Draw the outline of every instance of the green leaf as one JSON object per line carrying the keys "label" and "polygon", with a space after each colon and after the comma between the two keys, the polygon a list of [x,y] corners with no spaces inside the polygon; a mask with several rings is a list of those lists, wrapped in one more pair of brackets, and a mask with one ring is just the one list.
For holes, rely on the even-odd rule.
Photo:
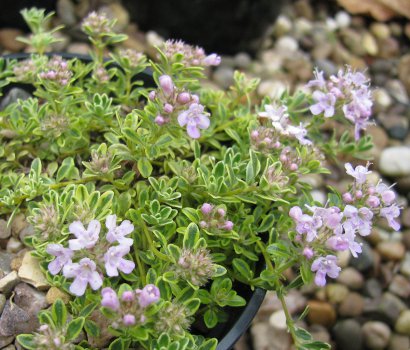
{"label": "green leaf", "polygon": [[99,327],[94,321],[90,320],[86,320],[84,326],[84,328],[88,335],[95,338],[100,336],[100,329]]}
{"label": "green leaf", "polygon": [[66,339],[69,341],[76,339],[80,333],[83,327],[85,322],[85,318],[83,317],[78,317],[70,322],[67,328]]}
{"label": "green leaf", "polygon": [[109,347],[109,350],[125,350],[125,345],[124,341],[120,338],[118,338],[111,343]]}
{"label": "green leaf", "polygon": [[239,258],[235,258],[234,260],[233,258],[232,264],[234,268],[234,270],[238,272],[240,275],[244,277],[248,280],[252,279],[253,275],[253,273],[250,268],[248,264],[243,260]]}
{"label": "green leaf", "polygon": [[95,303],[91,303],[84,307],[79,314],[79,316],[84,317],[88,317],[94,310],[97,306],[98,304],[94,302]]}
{"label": "green leaf", "polygon": [[20,334],[22,335],[17,335],[17,339],[18,343],[26,349],[29,350],[37,350],[38,346],[34,339],[34,335],[30,334]]}
{"label": "green leaf", "polygon": [[206,326],[209,328],[213,328],[217,325],[218,321],[218,317],[217,314],[213,308],[209,308],[205,313],[203,318]]}
{"label": "green leaf", "polygon": [[198,347],[198,350],[215,350],[217,346],[218,342],[217,339],[213,338],[212,339],[208,339],[204,342]]}
{"label": "green leaf", "polygon": [[191,315],[194,315],[195,313],[198,309],[200,305],[201,304],[200,299],[196,298],[192,298],[194,299],[191,299],[186,302],[184,302],[184,304],[188,309],[189,310]]}
{"label": "green leaf", "polygon": [[266,232],[272,228],[275,221],[275,218],[273,214],[267,214],[263,219],[258,229],[257,228],[257,232]]}
{"label": "green leaf", "polygon": [[186,249],[193,249],[195,246],[200,236],[198,226],[194,223],[190,223],[187,228],[184,236],[183,243],[183,247]]}
{"label": "green leaf", "polygon": [[146,157],[143,157],[139,159],[137,165],[139,171],[144,178],[148,178],[151,175],[153,168],[150,162]]}
{"label": "green leaf", "polygon": [[67,316],[67,312],[66,307],[62,300],[61,299],[57,299],[54,303],[52,307],[52,315],[54,322],[56,326],[61,327],[66,324]]}
{"label": "green leaf", "polygon": [[64,179],[70,180],[73,179],[79,178],[79,172],[77,168],[75,166],[73,158],[69,157],[64,159],[61,166],[60,167],[57,172],[57,176],[56,178],[57,182],[59,182]]}

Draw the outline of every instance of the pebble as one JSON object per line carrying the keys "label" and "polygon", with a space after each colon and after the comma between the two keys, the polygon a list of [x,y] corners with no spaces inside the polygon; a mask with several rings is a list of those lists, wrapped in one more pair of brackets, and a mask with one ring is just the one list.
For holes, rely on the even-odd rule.
{"label": "pebble", "polygon": [[407,55],[402,56],[399,62],[398,69],[398,75],[400,80],[406,88],[408,95],[410,95],[410,54],[405,54]]}
{"label": "pebble", "polygon": [[359,316],[363,313],[364,307],[364,302],[363,298],[360,294],[355,292],[350,292],[346,297],[341,303],[339,306],[338,311],[340,315],[340,316],[347,317],[352,317]]}
{"label": "pebble", "polygon": [[370,246],[367,242],[363,241],[361,241],[362,245],[362,253],[356,258],[354,258],[350,259],[350,265],[359,271],[362,272],[366,271],[372,268],[374,264],[374,256],[372,250]]}
{"label": "pebble", "polygon": [[397,275],[393,276],[392,280],[389,285],[389,291],[404,299],[406,299],[410,297],[410,280],[407,278],[401,275],[397,274]]}
{"label": "pebble", "polygon": [[400,272],[405,276],[408,278],[410,278],[410,252],[406,252],[405,258],[404,258],[400,267]]}
{"label": "pebble", "polygon": [[310,334],[311,332],[312,337],[315,341],[319,341],[329,343],[331,340],[330,334],[326,328],[320,325],[312,325],[309,329]]}
{"label": "pebble", "polygon": [[275,46],[275,50],[279,53],[284,56],[288,56],[293,54],[298,50],[299,46],[298,42],[293,37],[289,36],[283,36],[277,40]]}
{"label": "pebble", "polygon": [[66,49],[68,53],[73,53],[87,55],[89,54],[91,50],[89,45],[85,43],[75,42],[73,42],[68,45]]}
{"label": "pebble", "polygon": [[410,337],[404,335],[396,334],[392,334],[389,344],[388,350],[409,350],[410,348]]}
{"label": "pebble", "polygon": [[382,257],[383,258],[387,260],[398,261],[402,260],[404,258],[406,251],[405,247],[404,247],[403,243],[394,241],[383,241],[378,244],[376,248]]}
{"label": "pebble", "polygon": [[100,8],[100,11],[105,13],[109,19],[116,19],[115,26],[114,24],[114,29],[116,32],[120,32],[124,30],[127,26],[129,24],[130,18],[129,14],[128,12],[120,2],[113,2],[109,4]]}
{"label": "pebble", "polygon": [[1,349],[3,350],[16,350],[16,347],[12,344],[11,344],[7,346],[3,348]]}
{"label": "pebble", "polygon": [[249,54],[245,52],[240,52],[236,54],[234,58],[234,63],[238,68],[245,69],[249,67],[252,63],[252,60]]}
{"label": "pebble", "polygon": [[382,287],[380,283],[377,279],[373,278],[365,280],[365,283],[363,291],[364,295],[369,296],[369,297],[374,299],[382,297],[381,296],[383,291]]}
{"label": "pebble", "polygon": [[266,80],[261,82],[257,90],[258,94],[261,96],[268,96],[272,98],[273,99],[278,99],[287,89],[287,85],[281,81],[279,80]]}
{"label": "pebble", "polygon": [[12,88],[2,99],[0,103],[0,111],[5,109],[8,105],[15,102],[20,99],[25,100],[33,96],[22,88]]}
{"label": "pebble", "polygon": [[48,282],[40,268],[39,261],[38,259],[32,256],[31,251],[27,251],[23,258],[22,264],[18,272],[18,276],[22,279],[21,280],[30,284],[40,290],[44,290],[49,288],[50,286]]}
{"label": "pebble", "polygon": [[391,331],[388,325],[378,321],[369,321],[364,324],[362,328],[362,332],[365,345],[372,350],[378,350],[386,348],[389,342],[391,335]]}
{"label": "pebble", "polygon": [[410,310],[404,310],[400,315],[397,320],[395,324],[395,332],[409,336],[410,336]]}
{"label": "pebble", "polygon": [[350,14],[344,11],[338,11],[335,16],[335,20],[337,24],[338,28],[345,28],[350,26],[351,22],[351,18]]}
{"label": "pebble", "polygon": [[57,299],[61,299],[66,305],[70,300],[70,296],[66,293],[59,289],[59,288],[52,286],[48,291],[46,295],[46,299],[48,304],[53,304]]}
{"label": "pebble", "polygon": [[19,213],[14,218],[11,224],[11,228],[12,234],[14,237],[18,237],[21,231],[29,225],[24,215],[25,214]]}
{"label": "pebble", "polygon": [[11,272],[12,268],[11,267],[11,262],[14,257],[14,255],[5,251],[0,250],[0,273],[1,277],[10,272]]}
{"label": "pebble", "polygon": [[4,277],[0,279],[0,292],[6,294],[10,293],[13,289],[20,281],[20,279],[16,271],[12,271]]}
{"label": "pebble", "polygon": [[307,318],[311,324],[317,324],[322,325],[326,327],[330,327],[335,323],[336,319],[336,313],[332,305],[328,303],[323,301],[318,301],[312,300],[308,302],[309,312]]}
{"label": "pebble", "polygon": [[370,25],[370,30],[374,35],[376,38],[381,39],[386,39],[390,37],[391,33],[389,26],[383,23],[379,22],[375,22]]}
{"label": "pebble", "polygon": [[410,175],[410,147],[402,146],[396,146],[384,149],[381,154],[379,164],[379,168],[380,172],[384,175],[391,176],[406,176]]}
{"label": "pebble", "polygon": [[355,269],[351,267],[346,267],[348,268],[343,269],[337,279],[340,283],[346,286],[351,289],[357,290],[362,288],[364,284],[364,280],[363,276],[360,272]]}
{"label": "pebble", "polygon": [[362,44],[366,52],[367,53],[372,56],[376,56],[379,50],[378,45],[376,40],[371,34],[366,32],[363,36],[362,39]]}
{"label": "pebble", "polygon": [[281,330],[286,331],[287,329],[287,325],[285,312],[282,310],[277,310],[279,311],[275,311],[270,317],[269,320],[269,324],[276,330]]}
{"label": "pebble", "polygon": [[230,67],[224,66],[220,66],[214,71],[213,76],[214,81],[221,87],[224,89],[226,89],[233,84],[233,79],[234,69]]}
{"label": "pebble", "polygon": [[14,336],[18,334],[25,333],[30,333],[35,330],[39,327],[39,323],[36,315],[31,315],[26,311],[15,304],[11,305],[9,299],[6,304],[2,314],[0,318],[0,335],[5,337]]}
{"label": "pebble", "polygon": [[273,30],[275,35],[275,36],[279,37],[284,35],[291,31],[292,27],[292,21],[285,15],[282,14],[277,17]]}
{"label": "pebble", "polygon": [[406,207],[408,208],[404,208],[401,213],[401,222],[404,227],[409,228],[410,228],[410,207]]}
{"label": "pebble", "polygon": [[6,345],[8,347],[9,344],[12,343],[15,338],[14,336],[0,336],[0,347],[1,349],[5,349]]}
{"label": "pebble", "polygon": [[337,283],[331,283],[333,284],[328,284],[326,287],[326,295],[328,300],[332,303],[336,303],[336,304],[340,303],[345,299],[349,292],[349,290],[345,285]]}
{"label": "pebble", "polygon": [[401,312],[407,309],[406,304],[399,298],[393,294],[389,292],[385,292],[382,297],[380,301],[378,301],[376,306],[377,314],[381,317],[377,319],[385,321],[390,325],[394,325]]}
{"label": "pebble", "polygon": [[280,332],[278,333],[273,331],[269,324],[265,323],[254,323],[251,328],[251,332],[253,340],[253,348],[256,350],[288,350],[290,343],[290,338],[288,332]]}
{"label": "pebble", "polygon": [[400,80],[396,79],[391,79],[393,80],[389,80],[386,84],[386,88],[387,90],[396,101],[401,103],[404,104],[408,104],[409,102],[409,97],[407,93],[406,89],[404,85]]}
{"label": "pebble", "polygon": [[311,32],[313,28],[313,23],[305,18],[297,18],[294,22],[294,34],[296,38],[300,38]]}
{"label": "pebble", "polygon": [[334,337],[337,343],[337,350],[362,350],[362,346],[363,338],[359,322],[353,319],[347,319],[336,322],[338,323],[333,327],[333,331]]}
{"label": "pebble", "polygon": [[33,288],[25,283],[20,283],[14,288],[14,293],[13,302],[20,307],[30,314],[35,315],[41,310],[46,308],[48,305],[45,293],[39,291]]}
{"label": "pebble", "polygon": [[8,227],[7,225],[7,221],[0,219],[0,239],[6,239],[10,237],[11,233],[11,227]]}
{"label": "pebble", "polygon": [[25,46],[25,44],[16,40],[17,36],[23,36],[24,34],[20,29],[10,28],[2,28],[4,29],[0,29],[0,46],[1,46],[5,49],[12,52],[17,52],[22,50]]}
{"label": "pebble", "polygon": [[63,24],[70,27],[75,25],[77,21],[76,15],[75,12],[75,7],[72,1],[68,0],[58,0],[56,4],[56,10],[59,17]]}
{"label": "pebble", "polygon": [[[392,105],[393,101],[389,93],[388,93],[386,89],[382,88],[377,88],[377,89],[373,91],[373,95],[375,106],[374,105],[375,111],[375,112],[384,111],[385,111]],[[366,130],[369,132],[369,129]]]}
{"label": "pebble", "polygon": [[6,251],[10,253],[16,253],[20,251],[24,246],[21,242],[21,241],[13,237],[12,237],[7,241]]}

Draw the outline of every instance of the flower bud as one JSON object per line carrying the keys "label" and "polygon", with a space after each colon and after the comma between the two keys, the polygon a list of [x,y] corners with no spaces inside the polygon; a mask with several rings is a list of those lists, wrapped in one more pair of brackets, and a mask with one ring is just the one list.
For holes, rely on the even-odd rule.
{"label": "flower bud", "polygon": [[185,104],[191,101],[191,95],[187,92],[181,92],[183,93],[179,93],[177,97],[177,102],[181,104]]}
{"label": "flower bud", "polygon": [[253,130],[251,133],[251,137],[253,140],[257,140],[259,136],[259,132],[257,130]]}
{"label": "flower bud", "polygon": [[156,96],[156,92],[154,90],[150,92],[148,96],[148,98],[152,101],[154,100]]}
{"label": "flower bud", "polygon": [[375,208],[379,206],[380,205],[380,201],[378,197],[374,196],[369,196],[369,197],[366,202],[369,207]]}
{"label": "flower bud", "polygon": [[299,170],[298,169],[298,165],[296,163],[292,163],[290,166],[290,170],[293,171]]}
{"label": "flower bud", "polygon": [[282,163],[288,162],[287,161],[288,159],[286,155],[282,154],[279,158]]}
{"label": "flower bud", "polygon": [[369,195],[373,195],[376,191],[374,187],[369,187],[368,189],[368,193]]}
{"label": "flower bud", "polygon": [[165,124],[165,119],[160,115],[158,115],[155,119],[155,123],[161,126],[161,125]]}
{"label": "flower bud", "polygon": [[314,251],[309,247],[305,247],[303,251],[303,255],[309,260],[314,256]]}
{"label": "flower bud", "polygon": [[194,95],[196,94],[192,95],[191,94],[191,98],[193,102],[193,103],[197,103],[198,104],[199,103],[199,99],[198,95]]}
{"label": "flower bud", "polygon": [[106,287],[108,288],[104,288],[101,292],[102,297],[101,304],[104,308],[105,307],[109,308],[113,310],[118,310],[120,307],[119,301],[116,293],[113,289]]}
{"label": "flower bud", "polygon": [[221,62],[221,57],[214,53],[205,57],[205,58],[203,61],[204,65],[207,66],[216,66],[220,64]]}
{"label": "flower bud", "polygon": [[171,77],[167,75],[163,75],[159,77],[159,83],[165,95],[168,97],[172,95],[174,91],[174,85]]}
{"label": "flower bud", "polygon": [[164,106],[164,112],[168,114],[173,112],[173,106],[167,103]]}
{"label": "flower bud", "polygon": [[231,231],[232,230],[234,226],[233,222],[228,220],[228,221],[225,222],[223,228],[228,231]]}
{"label": "flower bud", "polygon": [[122,301],[129,302],[133,301],[134,299],[134,293],[131,291],[124,291],[121,297]]}
{"label": "flower bud", "polygon": [[224,217],[226,214],[225,210],[223,208],[219,208],[217,211],[218,214],[222,217]]}
{"label": "flower bud", "polygon": [[357,192],[356,190],[355,196],[357,199],[361,199],[363,196],[363,195],[362,191],[358,190]]}
{"label": "flower bud", "polygon": [[273,146],[275,147],[273,148],[280,148],[281,144],[279,141],[276,141]]}
{"label": "flower bud", "polygon": [[213,208],[211,204],[207,203],[204,203],[201,208],[201,210],[202,214],[207,215],[208,215],[212,212],[212,208]]}
{"label": "flower bud", "polygon": [[204,229],[208,227],[208,224],[204,221],[203,220],[199,222],[199,226]]}
{"label": "flower bud", "polygon": [[135,317],[134,315],[130,314],[125,314],[123,318],[123,322],[125,326],[131,326],[135,325],[136,322]]}
{"label": "flower bud", "polygon": [[347,192],[343,194],[342,197],[343,201],[346,203],[351,203],[353,200],[352,195],[349,193]]}

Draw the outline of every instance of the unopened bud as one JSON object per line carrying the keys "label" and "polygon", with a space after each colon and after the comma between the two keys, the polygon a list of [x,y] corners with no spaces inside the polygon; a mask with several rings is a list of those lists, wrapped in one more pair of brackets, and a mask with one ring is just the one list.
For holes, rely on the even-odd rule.
{"label": "unopened bud", "polygon": [[165,95],[169,97],[170,96],[173,94],[174,90],[174,85],[171,77],[167,75],[163,75],[159,77],[159,83]]}
{"label": "unopened bud", "polygon": [[183,93],[178,94],[177,98],[177,102],[181,104],[185,104],[189,102],[190,102],[191,98],[191,96],[190,94],[186,92],[181,92]]}
{"label": "unopened bud", "polygon": [[159,125],[163,125],[165,122],[165,120],[162,116],[158,115],[155,119],[155,123]]}
{"label": "unopened bud", "polygon": [[347,192],[343,194],[342,197],[343,201],[346,203],[351,203],[353,200],[352,195],[348,192]]}
{"label": "unopened bud", "polygon": [[224,229],[228,231],[231,231],[233,229],[234,225],[232,221],[226,221],[224,225]]}
{"label": "unopened bud", "polygon": [[290,170],[293,171],[299,170],[298,169],[298,165],[296,163],[292,163],[290,166]]}
{"label": "unopened bud", "polygon": [[154,100],[156,96],[156,92],[155,91],[151,91],[148,96],[148,98],[152,101]]}
{"label": "unopened bud", "polygon": [[123,318],[123,322],[125,326],[131,326],[135,325],[136,322],[135,317],[136,316],[129,314],[125,314]]}
{"label": "unopened bud", "polygon": [[201,212],[205,215],[207,215],[211,213],[212,212],[212,208],[213,208],[211,204],[207,203],[204,203],[201,208]]}
{"label": "unopened bud", "polygon": [[168,114],[173,112],[173,106],[167,103],[164,106],[164,112]]}

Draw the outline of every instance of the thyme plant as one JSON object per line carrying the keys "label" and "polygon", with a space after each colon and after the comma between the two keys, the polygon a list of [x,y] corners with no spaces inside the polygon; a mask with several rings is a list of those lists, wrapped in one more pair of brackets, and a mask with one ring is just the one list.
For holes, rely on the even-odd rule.
{"label": "thyme plant", "polygon": [[[369,183],[370,163],[340,164],[337,157],[364,158],[373,144],[365,132],[371,113],[372,100],[367,77],[346,67],[327,79],[319,70],[308,84],[313,93],[284,94],[279,100],[258,99],[255,92],[259,81],[236,71],[232,87],[226,91],[215,89],[206,83],[205,69],[220,63],[220,57],[179,41],[168,41],[156,50],[158,55],[151,60],[141,53],[114,49],[127,36],[113,32],[114,22],[101,13],[91,13],[81,25],[93,45],[90,61],[45,54],[57,30],[48,28],[51,14],[46,15],[42,9],[23,10],[23,15],[34,34],[24,39],[35,51],[27,60],[0,59],[2,89],[18,85],[32,91],[32,97],[11,102],[0,113],[0,214],[10,222],[21,212],[34,227],[34,236],[26,237],[24,243],[33,249],[49,282],[72,296],[67,306],[58,300],[49,310],[40,313],[41,328],[35,333],[17,336],[20,344],[27,349],[96,349],[99,338],[106,339],[109,349],[216,349],[217,339],[207,339],[203,330],[211,329],[228,320],[227,307],[239,309],[248,303],[240,291],[258,287],[275,291],[285,311],[289,331],[297,349],[328,349],[329,345],[313,340],[304,329],[299,328],[288,311],[284,298],[290,289],[313,283],[320,287],[338,276],[337,251],[350,250],[354,257],[361,253],[360,236],[369,236],[375,218],[383,217],[394,231],[400,229],[396,219],[400,212],[394,191],[382,183]],[[329,174],[329,163],[352,176],[352,185],[342,194],[331,188],[325,205],[314,201],[305,174]],[[321,127],[330,118],[339,126],[328,133]],[[289,282],[283,274],[291,267],[297,276]]]}

